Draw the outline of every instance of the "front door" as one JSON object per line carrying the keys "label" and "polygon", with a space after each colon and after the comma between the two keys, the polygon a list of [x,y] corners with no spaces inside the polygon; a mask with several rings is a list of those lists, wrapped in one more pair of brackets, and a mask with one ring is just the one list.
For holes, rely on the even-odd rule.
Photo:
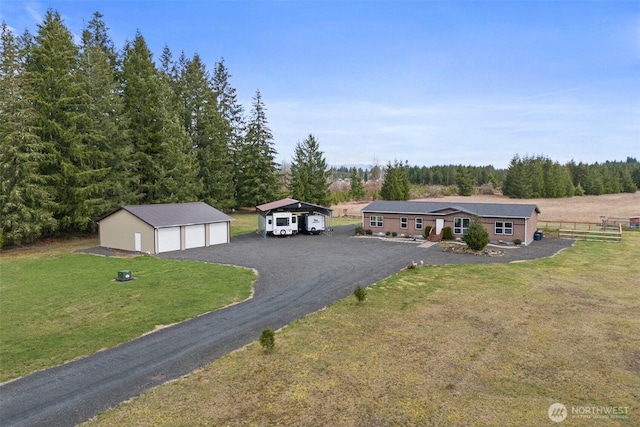
{"label": "front door", "polygon": [[141,233],[136,232],[134,235],[134,239],[135,249],[136,252],[140,252],[142,251],[141,246]]}
{"label": "front door", "polygon": [[436,227],[435,234],[438,235],[439,235],[444,227],[444,219],[442,218],[437,218],[436,221]]}

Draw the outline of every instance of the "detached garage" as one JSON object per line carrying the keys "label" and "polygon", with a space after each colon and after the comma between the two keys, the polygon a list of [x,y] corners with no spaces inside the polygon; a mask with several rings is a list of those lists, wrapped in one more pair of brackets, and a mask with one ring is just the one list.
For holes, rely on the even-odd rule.
{"label": "detached garage", "polygon": [[234,219],[203,202],[191,203],[161,204],[125,206],[105,215],[98,220],[99,226],[100,246],[110,248],[155,254],[165,252],[229,243],[230,239],[230,222]]}

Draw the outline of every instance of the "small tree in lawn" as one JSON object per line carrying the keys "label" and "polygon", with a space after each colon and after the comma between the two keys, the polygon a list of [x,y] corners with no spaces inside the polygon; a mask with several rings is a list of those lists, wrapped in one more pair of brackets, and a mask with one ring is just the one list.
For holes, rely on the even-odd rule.
{"label": "small tree in lawn", "polygon": [[261,336],[259,340],[261,345],[263,349],[266,354],[271,354],[275,346],[275,335],[273,331],[269,328],[263,330]]}
{"label": "small tree in lawn", "polygon": [[367,292],[365,288],[362,288],[359,284],[355,289],[353,293],[354,296],[359,304],[363,302],[366,298]]}
{"label": "small tree in lawn", "polygon": [[463,237],[463,240],[467,245],[470,249],[478,251],[484,249],[489,242],[489,238],[488,233],[481,223],[479,218],[477,216],[469,226],[466,232]]}

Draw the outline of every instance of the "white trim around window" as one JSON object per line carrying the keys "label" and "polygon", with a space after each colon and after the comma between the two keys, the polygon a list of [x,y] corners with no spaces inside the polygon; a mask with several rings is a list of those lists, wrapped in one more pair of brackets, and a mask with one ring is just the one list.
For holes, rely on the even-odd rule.
{"label": "white trim around window", "polygon": [[406,217],[401,217],[400,220],[400,229],[407,229],[408,227],[408,218]]}
{"label": "white trim around window", "polygon": [[370,226],[373,227],[383,227],[383,216],[379,216],[373,215],[370,218]]}
{"label": "white trim around window", "polygon": [[470,223],[470,218],[458,217],[454,217],[454,226],[453,233],[458,235],[463,234],[466,232],[469,227]]}
{"label": "white trim around window", "polygon": [[513,222],[507,221],[496,221],[495,224],[494,231],[496,235],[505,235],[512,236],[513,234]]}
{"label": "white trim around window", "polygon": [[415,220],[415,225],[414,223],[415,230],[423,230],[424,224],[423,218],[421,217],[416,217]]}

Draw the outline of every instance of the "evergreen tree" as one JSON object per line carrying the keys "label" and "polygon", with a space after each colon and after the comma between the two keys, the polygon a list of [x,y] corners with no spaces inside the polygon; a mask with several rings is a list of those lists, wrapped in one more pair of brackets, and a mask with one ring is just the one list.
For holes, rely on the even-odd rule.
{"label": "evergreen tree", "polygon": [[410,197],[410,184],[407,175],[407,169],[403,164],[396,161],[394,164],[388,163],[385,173],[385,175],[380,192],[380,197],[385,200],[408,200]]}
{"label": "evergreen tree", "polygon": [[84,114],[80,129],[83,136],[83,142],[90,154],[89,160],[91,167],[102,176],[99,186],[101,197],[96,203],[96,211],[105,213],[120,205],[134,203],[136,199],[133,172],[130,160],[133,152],[127,129],[128,121],[123,112],[123,106],[118,78],[118,61],[116,52],[101,14],[96,12],[91,20],[83,31],[79,61],[79,79],[87,96],[82,108]]}
{"label": "evergreen tree", "polygon": [[472,177],[468,168],[460,166],[456,173],[456,183],[458,187],[458,194],[462,196],[472,196],[474,188]]}
{"label": "evergreen tree", "polygon": [[157,201],[155,188],[158,177],[157,165],[154,160],[160,154],[162,139],[162,128],[157,118],[157,109],[160,102],[158,75],[152,60],[152,56],[141,33],[137,32],[133,42],[128,42],[124,47],[122,73],[124,110],[129,119],[129,129],[134,155],[130,160],[134,171],[139,202],[145,204]]}
{"label": "evergreen tree", "polygon": [[178,88],[179,96],[183,104],[183,122],[197,156],[199,167],[199,177],[202,181],[203,185],[202,199],[207,203],[218,208],[229,208],[235,206],[234,167],[225,133],[225,121],[218,110],[216,96],[212,83],[203,63],[198,55],[194,55],[193,60],[187,60],[181,57]]}
{"label": "evergreen tree", "polygon": [[216,65],[213,78],[213,89],[216,95],[216,103],[218,111],[223,119],[220,125],[219,134],[224,135],[228,149],[231,154],[234,174],[233,185],[236,198],[238,198],[238,192],[237,187],[240,176],[243,172],[249,166],[242,163],[243,159],[240,153],[244,144],[244,136],[247,131],[244,116],[244,109],[241,104],[237,101],[236,89],[231,86],[230,81],[231,76],[222,58]]}
{"label": "evergreen tree", "polygon": [[33,132],[36,113],[26,98],[31,89],[25,77],[24,61],[28,35],[20,41],[15,37],[4,22],[1,29],[0,63],[0,222],[3,238],[3,244],[16,245],[33,242],[44,233],[50,232],[56,229],[57,223],[53,215],[56,205],[50,192],[49,177],[42,173],[39,165],[46,161],[49,155],[40,136]]}
{"label": "evergreen tree", "polygon": [[166,203],[197,201],[202,192],[202,181],[198,178],[199,172],[199,167],[196,155],[191,141],[182,124],[181,118],[178,113],[180,110],[177,104],[177,98],[172,88],[171,79],[165,74],[161,74],[159,81],[160,107],[157,113],[157,118],[162,126],[160,152],[158,158],[154,159],[158,173],[156,184],[156,195],[155,202]]}
{"label": "evergreen tree", "polygon": [[238,155],[238,160],[243,166],[238,176],[237,193],[240,206],[254,206],[272,201],[280,196],[279,187],[279,178],[275,161],[276,151],[273,145],[273,136],[268,126],[265,108],[260,91],[258,89],[253,99],[253,107],[243,144]]}
{"label": "evergreen tree", "polygon": [[46,160],[40,163],[41,171],[51,179],[49,190],[54,196],[58,206],[55,215],[60,231],[80,231],[96,229],[94,219],[101,213],[103,207],[101,200],[103,189],[101,183],[105,175],[104,169],[94,169],[90,159],[95,153],[83,140],[85,127],[89,120],[84,107],[88,101],[89,97],[79,77],[78,48],[73,42],[71,34],[64,25],[60,16],[56,11],[48,10],[35,38],[27,63],[27,75],[33,91],[30,101],[33,103],[36,116],[35,132],[45,144],[47,155]]}
{"label": "evergreen tree", "polygon": [[318,141],[311,133],[307,138],[296,145],[295,152],[291,167],[291,186],[290,190],[293,198],[307,202],[324,206],[330,204],[329,175],[329,171]]}
{"label": "evergreen tree", "polygon": [[[134,150],[134,163],[141,203],[183,202],[197,200],[202,190],[201,181],[197,178],[198,172],[197,160],[191,146],[191,142],[184,129],[180,115],[181,111],[173,90],[170,76],[157,70],[152,60],[152,56],[142,35],[138,32],[133,42],[129,43],[125,46],[123,66],[124,100],[125,112],[129,115],[131,137]],[[165,49],[165,64],[168,55]]]}
{"label": "evergreen tree", "polygon": [[486,247],[489,242],[489,236],[487,230],[483,226],[481,222],[479,217],[475,217],[464,234],[462,239],[467,245],[471,249],[477,251],[482,250]]}
{"label": "evergreen tree", "polygon": [[351,170],[350,179],[350,195],[352,199],[356,200],[360,200],[364,198],[365,194],[365,190],[363,181],[359,174],[357,169],[354,166]]}

